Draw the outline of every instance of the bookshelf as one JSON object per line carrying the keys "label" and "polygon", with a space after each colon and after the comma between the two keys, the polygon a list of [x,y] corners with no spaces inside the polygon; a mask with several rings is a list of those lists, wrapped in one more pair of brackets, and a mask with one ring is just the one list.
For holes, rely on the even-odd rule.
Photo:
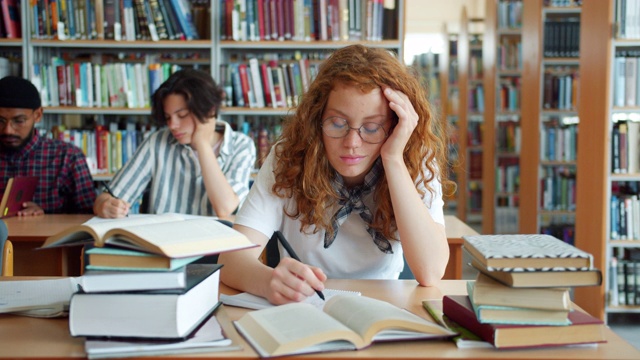
{"label": "bookshelf", "polygon": [[581,8],[577,6],[563,7],[552,7],[544,6],[542,1],[528,2],[523,14],[522,43],[523,68],[522,73],[522,93],[527,95],[522,98],[521,115],[522,134],[538,134],[538,136],[523,136],[522,141],[522,148],[528,150],[520,154],[520,188],[527,190],[520,193],[520,233],[548,233],[572,243],[574,234],[576,200],[573,195],[576,190],[576,137],[578,113],[578,88],[583,72],[578,72],[579,62],[576,39],[566,42],[575,46],[565,53],[549,51],[557,49],[544,37],[550,37],[557,24],[561,26],[579,26]]}
{"label": "bookshelf", "polygon": [[628,11],[631,6],[640,7],[640,1],[628,1],[610,0],[603,3],[597,15],[600,22],[613,22],[613,36],[598,36],[598,47],[600,51],[592,61],[597,62],[607,69],[607,78],[597,80],[606,81],[608,86],[597,92],[607,100],[599,102],[600,106],[596,109],[606,121],[602,121],[596,126],[609,137],[594,140],[605,155],[605,159],[598,159],[606,170],[603,176],[597,176],[593,185],[602,188],[607,197],[602,200],[604,221],[594,224],[587,231],[598,231],[606,239],[603,243],[604,263],[608,274],[605,287],[606,299],[605,314],[618,313],[640,313],[640,291],[637,286],[640,249],[640,206],[638,202],[640,179],[640,158],[638,154],[638,144],[640,137],[640,102],[638,98],[638,59],[640,55],[640,32],[636,21],[627,21],[632,12]]}
{"label": "bookshelf", "polygon": [[[457,183],[457,178],[459,163],[458,149],[459,145],[457,124],[459,107],[459,91],[458,87],[457,42],[458,34],[450,33],[444,23],[442,33],[444,48],[439,60],[440,74],[440,82],[441,110],[440,115],[448,135],[449,142],[448,147],[449,171],[449,179]],[[445,198],[445,209],[452,212],[456,211],[457,203],[457,199],[460,195],[458,190],[453,194]]]}
{"label": "bookshelf", "polygon": [[[317,35],[309,36],[310,28],[298,29],[295,20],[283,36],[269,35],[269,22],[254,24],[255,32],[229,31],[229,11],[224,3],[214,2],[212,9],[218,25],[213,27],[213,37],[219,40],[215,43],[212,66],[216,70],[221,83],[227,90],[227,103],[219,113],[232,119],[234,124],[255,139],[258,151],[258,168],[261,160],[268,153],[270,146],[278,136],[282,119],[295,108],[297,97],[304,92],[305,82],[313,79],[320,63],[335,50],[353,44],[362,44],[373,47],[387,49],[403,60],[404,22],[404,0],[387,1],[378,3],[379,9],[372,11],[379,20],[370,19],[366,7],[367,2],[363,0],[351,3],[343,2],[328,2],[333,7],[326,10],[329,15],[335,11],[342,12],[343,18],[334,14],[333,19],[342,19],[342,22],[332,24],[331,17],[319,16],[317,9],[309,9],[318,22],[313,22]],[[252,60],[260,68],[257,83],[264,82],[256,88],[251,81]],[[242,83],[243,71],[248,71],[248,91]],[[288,95],[274,105],[278,92]],[[350,4],[356,4],[361,10],[351,11]],[[254,10],[247,8],[247,15],[251,20]],[[361,24],[360,30],[354,28],[356,20]],[[276,80],[284,91],[277,91]],[[365,24],[373,23],[373,28],[366,29]],[[332,34],[331,27],[341,30]],[[285,15],[285,27],[289,24]],[[273,93],[270,86],[274,82]],[[301,79],[296,83],[297,75]]]}
{"label": "bookshelf", "polygon": [[518,233],[519,175],[520,131],[520,95],[522,60],[522,10],[526,3],[521,1],[497,0],[488,0],[486,3],[483,54],[485,101],[484,118],[483,149],[482,168],[488,170],[483,173],[484,184],[482,201],[483,233],[490,234]]}
{"label": "bookshelf", "polygon": [[468,223],[482,223],[481,209],[482,205],[483,177],[482,159],[483,145],[483,132],[484,90],[482,82],[482,45],[483,33],[476,29],[480,19],[469,19],[465,6],[462,11],[460,31],[457,43],[459,107],[457,127],[458,131],[458,154],[462,159],[457,167],[456,176],[458,185],[457,216],[462,220]]}
{"label": "bookshelf", "polygon": [[[317,16],[317,29],[322,25],[339,29],[341,24],[323,24],[328,18],[347,19],[346,4],[354,4],[359,7],[361,16],[348,18],[361,24],[359,36],[352,36],[319,40],[293,38],[263,41],[257,38],[233,39],[222,32],[232,25],[224,15],[234,6],[234,1],[189,1],[192,19],[198,35],[193,40],[183,41],[187,36],[181,38],[152,40],[153,30],[144,33],[144,18],[131,24],[122,23],[122,40],[116,40],[109,25],[114,6],[123,6],[121,20],[125,20],[126,11],[130,11],[129,16],[136,16],[137,6],[154,6],[155,1],[127,1],[123,3],[111,0],[93,2],[85,8],[85,15],[95,14],[96,25],[73,37],[68,25],[66,33],[52,27],[59,22],[49,21],[47,10],[34,11],[39,2],[21,1],[22,39],[0,39],[0,54],[10,50],[20,55],[21,74],[43,90],[44,118],[39,130],[51,137],[67,133],[68,128],[92,131],[99,125],[110,131],[137,129],[151,132],[156,128],[149,121],[150,109],[148,101],[155,87],[181,66],[198,68],[211,73],[222,86],[226,73],[220,70],[227,63],[240,63],[253,57],[262,59],[276,53],[281,62],[289,64],[303,59],[313,68],[334,50],[347,45],[358,43],[391,50],[402,59],[404,32],[404,0],[395,0],[376,3],[375,14],[377,21],[367,17],[367,0],[330,2],[333,7],[325,16]],[[82,93],[73,89],[68,93],[69,103],[61,103],[57,89],[57,65],[79,63],[81,69],[90,73],[101,67],[113,67],[113,77],[123,71],[123,77],[129,75],[129,67],[142,72],[143,84],[119,84],[133,90],[148,89],[139,93],[131,91],[118,94],[123,98],[113,103],[111,97],[97,101],[95,91],[92,104],[88,100],[77,102],[75,96]],[[282,118],[290,112],[294,104],[275,108],[264,106],[257,107],[239,106],[231,102],[221,109],[220,115],[237,129],[248,132],[266,127],[277,128]],[[106,169],[95,169],[94,180],[109,180],[118,166],[109,165]],[[245,7],[233,11],[254,11],[251,16],[257,21],[258,1],[248,1]],[[259,149],[264,143],[263,133],[253,131]],[[286,12],[292,29],[296,29],[292,12]],[[101,17],[105,29],[102,36],[97,34]],[[145,72],[154,68],[160,75],[155,77]],[[280,17],[285,17],[285,8],[276,10]],[[128,40],[126,31],[133,25],[132,36]],[[366,28],[367,24],[376,24],[376,30]],[[159,4],[167,4],[168,0],[159,0]],[[292,8],[288,11],[299,11],[303,8]],[[94,24],[89,16],[86,24]],[[83,133],[72,137],[81,136],[86,139],[87,135]],[[272,142],[276,135],[270,134]]]}
{"label": "bookshelf", "polygon": [[[521,155],[520,229],[520,233],[535,233],[548,231],[545,227],[549,219],[559,218],[559,223],[566,223],[565,229],[575,228],[573,240],[576,247],[594,255],[594,266],[603,271],[603,285],[574,289],[575,302],[588,312],[601,319],[605,318],[605,288],[609,274],[607,256],[608,246],[607,231],[610,179],[609,161],[610,147],[609,139],[611,128],[610,88],[612,12],[612,1],[582,0],[581,6],[559,7],[547,7],[542,0],[526,1],[523,17],[523,52],[522,93],[527,95],[522,98],[521,121],[523,135]],[[545,43],[545,18],[580,17],[580,22],[590,26],[580,26],[579,37],[579,58],[561,58],[544,55]],[[545,176],[544,168],[572,169],[579,181],[575,182],[575,209],[546,210],[541,206],[543,190],[541,185]],[[556,103],[546,108],[544,83],[545,75],[553,72],[544,72],[549,67],[579,69],[573,80],[578,79],[570,109],[563,109]],[[569,133],[562,136],[572,140],[572,131],[579,128],[580,140],[574,148],[573,141],[565,153],[575,158],[552,160],[544,157],[549,133],[544,120],[554,116],[566,120],[558,126]]]}

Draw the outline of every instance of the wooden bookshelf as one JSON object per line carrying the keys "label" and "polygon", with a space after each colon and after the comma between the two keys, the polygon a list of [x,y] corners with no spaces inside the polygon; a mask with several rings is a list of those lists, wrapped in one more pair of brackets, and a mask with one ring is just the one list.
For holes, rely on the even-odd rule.
{"label": "wooden bookshelf", "polygon": [[[515,149],[507,151],[499,148],[505,145],[498,133],[503,123],[515,123],[514,128],[515,141],[517,142],[517,135],[520,122],[519,92],[517,86],[521,79],[521,54],[514,56],[514,44],[521,43],[521,25],[516,22],[512,24],[501,24],[505,19],[505,15],[519,14],[516,6],[506,9],[507,4],[519,4],[520,8],[527,6],[527,2],[512,2],[500,0],[486,0],[485,5],[485,25],[483,47],[483,56],[485,100],[483,141],[483,169],[488,169],[482,173],[484,185],[482,210],[483,218],[483,233],[487,234],[502,233],[518,233],[517,206],[504,206],[503,202],[516,203],[520,192],[504,189],[498,190],[498,179],[496,172],[502,164],[519,162],[519,155],[516,143]],[[499,103],[503,84],[516,82],[515,92],[517,97],[516,104],[504,104],[502,99]],[[502,54],[498,51],[508,52]],[[502,20],[498,17],[502,14]]]}
{"label": "wooden bookshelf", "polygon": [[469,43],[470,39],[468,23],[469,23],[466,7],[463,7],[460,20],[461,24],[457,42],[458,78],[458,88],[459,100],[457,126],[458,148],[458,154],[459,164],[456,168],[457,190],[457,217],[467,223],[468,201],[468,176],[467,172],[468,160],[467,154],[468,132],[468,92],[469,70],[469,60],[470,54]]}
{"label": "wooden bookshelf", "polygon": [[[605,318],[605,286],[607,275],[606,249],[607,209],[609,205],[607,200],[608,186],[609,122],[610,80],[608,76],[611,68],[611,41],[613,1],[583,0],[581,8],[544,8],[542,0],[527,0],[523,16],[523,54],[522,93],[527,95],[522,97],[522,148],[527,150],[521,153],[520,233],[539,233],[541,216],[575,216],[575,246],[594,255],[594,266],[603,271],[603,285],[594,287],[576,288],[574,296],[577,304],[596,317]],[[567,13],[580,13],[580,37],[578,114],[580,133],[577,148],[577,159],[574,163],[566,162],[543,161],[540,157],[540,151],[542,131],[541,118],[550,112],[542,109],[542,84],[544,63],[573,64],[572,60],[542,58],[544,16],[554,12]],[[554,166],[559,165],[575,166],[578,180],[576,187],[576,211],[543,211],[540,207],[540,171],[543,166]]]}

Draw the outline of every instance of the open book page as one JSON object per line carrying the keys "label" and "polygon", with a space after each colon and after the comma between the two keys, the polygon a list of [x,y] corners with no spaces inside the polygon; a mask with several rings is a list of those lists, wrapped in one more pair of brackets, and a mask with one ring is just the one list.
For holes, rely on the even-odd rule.
{"label": "open book page", "polygon": [[69,277],[60,279],[7,280],[0,281],[0,313],[14,313],[20,315],[39,317],[52,317],[65,315],[68,308],[70,299],[73,293],[78,292],[78,278]]}
{"label": "open book page", "polygon": [[243,235],[237,231],[211,218],[194,218],[175,222],[159,222],[150,226],[146,224],[131,226],[109,230],[104,236],[105,243],[149,252],[174,258],[212,254],[255,246]]}
{"label": "open book page", "polygon": [[122,228],[132,226],[171,222],[184,220],[183,216],[178,214],[169,213],[158,215],[133,215],[125,218],[113,219],[107,219],[98,217],[94,217],[79,226],[70,228],[47,239],[42,247],[61,245],[66,243],[73,244],[77,242],[90,240],[95,242],[96,245],[100,246],[105,235],[109,231],[113,229]]}
{"label": "open book page", "polygon": [[[233,295],[220,294],[220,300],[224,305],[234,306],[252,309],[263,309],[273,307],[275,306],[266,299],[262,297],[245,292]],[[325,300],[320,299],[318,295],[314,293],[313,295],[307,298],[304,302],[311,304],[320,309],[322,309],[328,300],[334,296],[341,294],[343,295],[347,294],[356,295],[360,295],[360,292],[332,289],[325,289],[323,292]]]}
{"label": "open book page", "polygon": [[420,317],[410,312],[395,306],[387,302],[367,297],[361,297],[341,295],[328,300],[323,311],[335,318],[360,335],[366,342],[403,339],[431,338],[453,336],[455,333],[433,322]]}
{"label": "open book page", "polygon": [[262,357],[311,352],[343,350],[352,350],[363,347],[366,345],[358,335],[341,323],[327,315],[313,305],[304,303],[291,303],[262,310],[247,313],[235,324],[241,334],[251,343],[254,348]]}

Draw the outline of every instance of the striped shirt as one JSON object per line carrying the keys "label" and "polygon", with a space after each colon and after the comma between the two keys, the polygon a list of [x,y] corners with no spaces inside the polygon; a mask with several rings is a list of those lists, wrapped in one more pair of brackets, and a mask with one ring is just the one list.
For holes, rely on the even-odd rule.
{"label": "striped shirt", "polygon": [[36,131],[33,137],[23,148],[16,152],[6,152],[0,151],[0,193],[3,193],[9,178],[17,176],[39,176],[39,182],[32,201],[42,208],[45,213],[93,213],[92,207],[96,196],[92,178],[89,171],[85,157],[81,150],[69,143],[40,137]]}
{"label": "striped shirt", "polygon": [[[142,143],[133,156],[118,172],[110,183],[110,190],[118,197],[130,203],[138,199],[146,188],[150,187],[149,203],[144,205],[149,213],[160,214],[170,212],[197,215],[216,215],[207,195],[197,154],[190,146],[180,144],[173,136],[167,127],[152,134]],[[249,192],[249,179],[256,160],[255,144],[251,138],[239,132],[234,131],[227,122],[217,121],[218,125],[224,125],[224,136],[217,159],[224,175],[242,203]]]}

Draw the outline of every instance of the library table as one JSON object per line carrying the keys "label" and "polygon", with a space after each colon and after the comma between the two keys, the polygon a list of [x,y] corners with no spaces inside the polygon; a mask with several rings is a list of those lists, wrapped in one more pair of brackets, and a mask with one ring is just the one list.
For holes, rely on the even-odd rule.
{"label": "library table", "polygon": [[[48,237],[58,233],[70,227],[82,224],[94,216],[89,214],[46,214],[41,216],[19,217],[11,217],[4,219],[9,231],[9,238],[14,244],[14,276],[40,276],[79,275],[80,267],[80,247],[70,247],[35,251]],[[450,258],[444,275],[444,279],[462,279],[462,235],[477,235],[478,233],[465,223],[453,215],[445,215],[445,229],[450,251]]]}
{"label": "library table", "polygon": [[[473,349],[458,349],[453,342],[442,340],[415,341],[388,343],[377,343],[363,350],[289,356],[282,359],[310,359],[320,358],[343,359],[501,359],[531,360],[536,359],[640,359],[640,352],[609,329],[605,328],[605,336],[608,342],[591,347],[558,347],[521,350]],[[83,339],[70,337],[68,327],[68,318],[42,319],[0,314],[0,358],[25,359],[53,359],[84,358]],[[465,280],[444,280],[436,287],[422,287],[412,280],[327,280],[327,288],[359,291],[364,295],[387,301],[411,311],[421,316],[429,317],[421,305],[421,300],[442,298],[443,294],[458,295],[466,293]],[[228,337],[243,350],[215,353],[169,355],[161,359],[229,358],[244,359],[256,359],[257,355],[250,346],[236,331],[230,321],[237,319],[249,310],[222,305],[216,313]],[[237,292],[221,284],[221,292],[231,294]]]}
{"label": "library table", "polygon": [[475,230],[455,216],[451,215],[445,215],[445,227],[450,253],[450,258],[445,271],[444,279],[462,279],[463,257],[463,253],[462,249],[463,241],[462,236],[471,235],[479,235]]}
{"label": "library table", "polygon": [[37,216],[11,217],[3,219],[7,225],[9,238],[13,242],[14,250],[14,275],[36,275],[40,276],[73,275],[79,275],[81,248],[77,246],[42,250],[37,250],[47,238],[73,226],[79,225],[94,217],[90,214],[46,214]]}

